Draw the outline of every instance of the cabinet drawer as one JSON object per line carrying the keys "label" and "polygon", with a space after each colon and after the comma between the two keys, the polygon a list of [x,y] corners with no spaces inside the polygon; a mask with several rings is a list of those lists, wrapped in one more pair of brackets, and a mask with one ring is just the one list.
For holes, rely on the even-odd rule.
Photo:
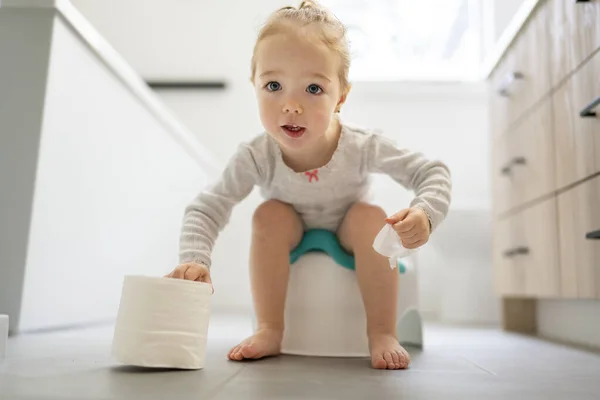
{"label": "cabinet drawer", "polygon": [[519,248],[519,241],[516,236],[517,230],[514,225],[514,218],[506,218],[495,222],[493,238],[493,253],[495,292],[500,296],[524,296],[526,292],[525,277],[525,271],[516,264],[515,260],[518,252],[523,250]]}
{"label": "cabinet drawer", "polygon": [[[499,154],[495,156],[499,159],[494,166],[494,183],[498,186],[495,196],[504,196],[497,199],[500,213],[519,206],[553,192],[556,188],[554,170],[555,166],[554,141],[552,129],[551,101],[547,98],[530,114],[512,130],[497,141],[495,145]],[[497,190],[503,190],[501,195]]]}
{"label": "cabinet drawer", "polygon": [[585,64],[553,94],[553,104],[556,162],[556,180],[558,188],[563,188],[573,183],[586,178],[600,169],[600,155],[596,156],[596,149],[600,148],[600,119],[594,116],[581,117],[580,113],[600,95],[600,52]]}
{"label": "cabinet drawer", "polygon": [[518,82],[511,82],[511,77],[508,72],[513,68],[513,52],[509,49],[499,63],[491,77],[490,103],[490,111],[492,133],[494,138],[500,137],[507,131],[508,125],[511,119],[509,113],[509,91],[512,84],[518,84]]}
{"label": "cabinet drawer", "polygon": [[587,239],[586,234],[600,230],[600,176],[581,184],[558,196],[559,222],[559,232],[561,267],[562,297],[569,298],[600,298],[600,240]]}
{"label": "cabinet drawer", "polygon": [[579,1],[549,0],[547,7],[550,13],[550,27],[552,46],[551,56],[552,63],[551,80],[553,87],[555,86],[576,68],[600,46],[600,0]]}
{"label": "cabinet drawer", "polygon": [[586,120],[585,124],[590,124],[590,131],[594,138],[595,144],[595,171],[600,172],[600,52],[590,61],[592,70],[591,77],[589,81],[593,88],[592,98],[587,103],[587,99],[582,99],[582,105],[585,104],[589,105],[583,109],[594,108],[590,110],[592,114],[583,118]]}
{"label": "cabinet drawer", "polygon": [[496,271],[497,285],[496,290],[503,295],[555,298],[560,296],[560,274],[558,252],[557,215],[555,197],[538,204],[513,215],[506,219],[497,222],[494,238],[494,259]]}
{"label": "cabinet drawer", "polygon": [[509,141],[504,137],[500,137],[493,142],[492,161],[492,186],[493,190],[492,205],[495,215],[500,215],[510,210],[516,202],[514,198],[516,191],[512,182],[510,171],[506,165],[512,152],[508,147]]}
{"label": "cabinet drawer", "polygon": [[539,6],[532,14],[530,18],[516,38],[511,48],[507,51],[502,69],[498,69],[495,86],[496,93],[501,99],[494,104],[506,114],[506,123],[509,127],[525,114],[532,106],[550,92],[550,40],[547,33],[549,20],[547,7]]}

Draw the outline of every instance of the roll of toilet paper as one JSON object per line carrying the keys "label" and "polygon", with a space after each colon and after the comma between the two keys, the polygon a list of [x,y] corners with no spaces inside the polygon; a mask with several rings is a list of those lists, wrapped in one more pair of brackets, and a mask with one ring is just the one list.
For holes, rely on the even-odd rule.
{"label": "roll of toilet paper", "polygon": [[7,346],[9,326],[9,319],[8,315],[0,315],[0,362],[6,358]]}
{"label": "roll of toilet paper", "polygon": [[114,333],[112,351],[114,357],[123,364],[136,366],[183,369],[200,369],[204,367],[212,288],[209,284],[178,279],[140,276],[126,276],[124,280],[120,304]]}

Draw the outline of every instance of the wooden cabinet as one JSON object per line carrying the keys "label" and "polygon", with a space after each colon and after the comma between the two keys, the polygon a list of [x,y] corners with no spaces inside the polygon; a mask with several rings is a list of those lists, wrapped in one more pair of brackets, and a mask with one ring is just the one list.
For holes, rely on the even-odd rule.
{"label": "wooden cabinet", "polygon": [[529,22],[523,29],[520,35],[520,39],[516,41],[497,68],[491,82],[495,90],[492,99],[492,110],[494,114],[494,123],[501,127],[497,132],[503,133],[514,124],[518,123],[519,119],[523,118],[528,111],[550,91],[550,71],[547,67],[550,61],[550,38],[548,34],[549,12],[544,6],[535,10]]}
{"label": "wooden cabinet", "polygon": [[593,88],[592,98],[588,104],[589,105],[595,104],[595,107],[593,111],[596,115],[587,119],[591,125],[590,130],[595,142],[595,152],[594,156],[595,162],[595,170],[600,172],[600,50],[591,61],[592,66],[590,83]]}
{"label": "wooden cabinet", "polygon": [[551,116],[551,102],[546,98],[535,110],[528,115],[521,125],[511,133],[512,149],[511,159],[521,164],[515,164],[515,176],[517,196],[517,203],[512,206],[517,207],[541,198],[555,190],[554,161],[554,145]]}
{"label": "wooden cabinet", "polygon": [[593,117],[580,117],[580,112],[596,98],[600,95],[600,69],[596,66],[600,65],[600,53],[597,53],[592,60],[584,65],[560,86],[553,95],[553,114],[556,143],[556,178],[558,188],[564,188],[589,176],[600,170],[600,160],[596,160],[596,142],[600,142],[600,119]]}
{"label": "wooden cabinet", "polygon": [[555,190],[555,167],[554,142],[552,128],[552,106],[549,99],[545,98],[542,102],[526,115],[519,124],[504,135],[496,139],[494,143],[493,155],[494,159],[492,165],[494,177],[494,191],[497,208],[497,214],[501,214],[547,195]]}
{"label": "wooden cabinet", "polygon": [[544,298],[560,297],[560,276],[558,244],[556,199],[553,197],[534,206],[526,208],[518,218],[520,223],[522,246],[528,250],[527,254],[519,259],[519,264],[526,272],[526,294],[531,297]]}
{"label": "wooden cabinet", "polygon": [[600,230],[600,177],[596,177],[558,195],[560,257],[562,289],[561,294],[563,298],[581,298],[590,299],[595,298],[600,299],[600,240],[586,238],[587,234]]}
{"label": "wooden cabinet", "polygon": [[548,10],[550,34],[552,44],[551,49],[551,85],[556,86],[589,57],[595,51],[600,47],[600,26],[598,22],[600,18],[600,0],[581,1],[549,0],[543,5]]}
{"label": "wooden cabinet", "polygon": [[498,222],[496,226],[494,238],[494,258],[497,281],[496,289],[498,293],[504,296],[531,297],[554,297],[560,295],[560,271],[559,267],[556,200],[551,198],[535,206],[526,209]]}
{"label": "wooden cabinet", "polygon": [[[530,332],[535,324],[535,300],[542,298],[561,298],[600,299],[600,240],[587,239],[586,234],[600,229],[600,103],[600,4],[600,0],[579,1],[543,0],[538,2],[534,10],[505,52],[490,78],[491,92],[490,106],[493,127],[491,160],[494,222],[493,245],[495,286],[497,293],[504,298],[504,326],[508,329]],[[516,312],[526,306],[527,312]]]}
{"label": "wooden cabinet", "polygon": [[514,220],[510,219],[504,219],[496,222],[494,226],[493,243],[493,253],[495,288],[496,293],[502,296],[519,297],[525,295],[525,275],[523,269],[519,269],[515,259],[517,251],[517,245],[518,241],[514,234],[515,230],[513,224]]}

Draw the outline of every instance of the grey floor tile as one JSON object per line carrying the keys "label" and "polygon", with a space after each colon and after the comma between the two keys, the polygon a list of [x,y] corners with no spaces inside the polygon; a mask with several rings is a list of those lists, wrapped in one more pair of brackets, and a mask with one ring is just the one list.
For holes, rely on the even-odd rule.
{"label": "grey floor tile", "polygon": [[427,325],[424,350],[408,349],[413,359],[410,369],[403,371],[374,371],[368,359],[346,359],[285,356],[254,362],[237,363],[225,360],[228,349],[250,333],[250,324],[245,318],[213,318],[209,335],[209,347],[205,369],[198,371],[176,371],[133,368],[118,365],[110,356],[112,328],[19,336],[9,341],[9,358],[0,368],[0,400],[47,399],[99,399],[249,399],[329,399],[428,399],[535,399],[554,400],[561,399],[600,400],[600,356],[525,336],[509,334],[493,328],[464,328]]}

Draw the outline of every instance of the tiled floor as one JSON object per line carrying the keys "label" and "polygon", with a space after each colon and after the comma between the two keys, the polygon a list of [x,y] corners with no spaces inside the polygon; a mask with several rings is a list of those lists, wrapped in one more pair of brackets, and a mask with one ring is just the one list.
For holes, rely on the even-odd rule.
{"label": "tiled floor", "polygon": [[178,371],[144,370],[116,365],[109,355],[112,333],[110,328],[20,336],[9,341],[9,357],[0,367],[0,400],[23,399],[220,399],[345,399],[424,399],[428,400],[473,399],[570,399],[583,400],[600,399],[600,356],[526,337],[507,334],[491,328],[459,328],[428,325],[426,329],[426,348],[422,351],[411,350],[413,361],[408,371],[377,371],[370,369],[368,359],[321,359],[289,356],[241,364],[226,361],[225,355],[230,346],[249,332],[249,323],[239,318],[213,318],[210,334],[207,366],[203,371]]}

